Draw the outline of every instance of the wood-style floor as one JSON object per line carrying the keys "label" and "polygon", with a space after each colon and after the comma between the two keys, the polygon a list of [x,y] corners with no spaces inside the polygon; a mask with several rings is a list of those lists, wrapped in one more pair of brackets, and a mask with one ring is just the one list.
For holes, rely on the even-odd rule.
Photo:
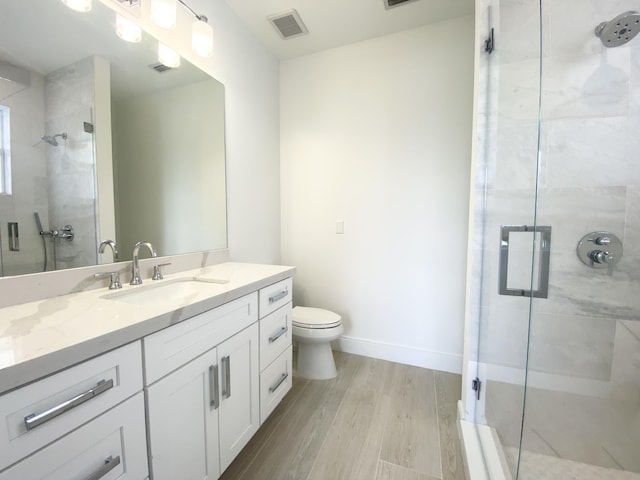
{"label": "wood-style floor", "polygon": [[456,403],[460,396],[461,376],[348,354],[334,352],[338,373],[336,380],[310,381],[294,377],[292,389],[224,474],[221,480],[341,480],[465,480],[456,423]]}

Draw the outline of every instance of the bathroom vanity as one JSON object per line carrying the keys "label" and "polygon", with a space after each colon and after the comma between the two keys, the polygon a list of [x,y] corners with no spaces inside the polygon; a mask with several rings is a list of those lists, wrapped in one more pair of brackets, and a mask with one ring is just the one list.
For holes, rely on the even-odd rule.
{"label": "bathroom vanity", "polygon": [[228,263],[176,274],[167,279],[117,291],[95,290],[0,309],[0,480],[36,478],[67,479],[218,479],[291,387],[291,303],[293,267]]}

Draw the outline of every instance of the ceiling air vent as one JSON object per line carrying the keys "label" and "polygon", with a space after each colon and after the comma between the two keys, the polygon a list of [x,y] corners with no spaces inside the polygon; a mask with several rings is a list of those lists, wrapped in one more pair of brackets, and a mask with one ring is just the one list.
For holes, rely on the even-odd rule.
{"label": "ceiling air vent", "polygon": [[276,29],[282,38],[286,39],[301,35],[308,33],[307,29],[299,15],[295,9],[293,9],[285,12],[267,17]]}
{"label": "ceiling air vent", "polygon": [[417,0],[383,0],[384,2],[385,8],[388,9],[399,6],[416,1]]}
{"label": "ceiling air vent", "polygon": [[148,65],[148,67],[154,70],[158,73],[163,73],[167,71],[172,70],[172,67],[167,66],[161,63],[158,63],[154,64]]}

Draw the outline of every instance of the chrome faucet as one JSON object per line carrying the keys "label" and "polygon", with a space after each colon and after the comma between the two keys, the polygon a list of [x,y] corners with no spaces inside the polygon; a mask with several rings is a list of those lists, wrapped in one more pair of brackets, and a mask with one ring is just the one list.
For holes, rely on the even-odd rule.
{"label": "chrome faucet", "polygon": [[99,248],[99,253],[103,255],[107,246],[111,248],[114,262],[118,262],[118,250],[115,241],[111,240],[105,240],[100,243]]}
{"label": "chrome faucet", "polygon": [[157,257],[157,254],[154,248],[150,242],[139,242],[135,244],[133,251],[132,270],[132,277],[130,285],[138,285],[142,284],[142,280],[140,276],[139,258],[138,256],[140,247],[145,246],[150,252],[152,257]]}

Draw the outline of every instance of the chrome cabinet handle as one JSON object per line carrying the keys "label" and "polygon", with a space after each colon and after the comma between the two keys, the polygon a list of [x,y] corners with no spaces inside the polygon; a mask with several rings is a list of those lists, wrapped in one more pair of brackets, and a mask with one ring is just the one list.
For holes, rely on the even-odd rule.
{"label": "chrome cabinet handle", "polygon": [[219,380],[218,365],[213,365],[209,367],[209,376],[210,398],[210,407],[216,410],[219,406]]}
{"label": "chrome cabinet handle", "polygon": [[288,326],[283,326],[285,327],[282,327],[280,331],[279,331],[268,339],[269,343],[274,343],[274,342],[288,331]]}
{"label": "chrome cabinet handle", "polygon": [[231,394],[230,369],[230,356],[226,356],[221,359],[223,369],[222,374],[223,377],[222,382],[224,386],[222,393],[222,397],[226,399],[230,398]]}
{"label": "chrome cabinet handle", "polygon": [[114,457],[110,456],[105,459],[104,464],[99,470],[89,476],[86,480],[99,480],[121,463],[120,456]]}
{"label": "chrome cabinet handle", "polygon": [[113,379],[109,379],[108,381],[104,380],[99,381],[96,386],[70,399],[65,401],[58,405],[38,414],[31,414],[23,418],[27,430],[31,430],[44,423],[80,405],[114,387]]}
{"label": "chrome cabinet handle", "polygon": [[287,373],[283,373],[280,378],[274,385],[269,388],[269,393],[274,393],[283,382],[288,378],[289,374]]}
{"label": "chrome cabinet handle", "polygon": [[288,295],[288,287],[285,287],[285,289],[278,293],[274,295],[269,297],[269,304],[275,303]]}

